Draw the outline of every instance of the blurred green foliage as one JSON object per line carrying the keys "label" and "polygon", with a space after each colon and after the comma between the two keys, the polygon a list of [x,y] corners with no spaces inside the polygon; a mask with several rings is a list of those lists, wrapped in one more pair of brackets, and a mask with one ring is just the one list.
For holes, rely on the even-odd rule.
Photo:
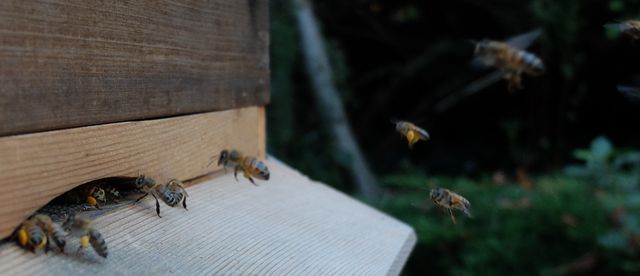
{"label": "blurred green foliage", "polygon": [[[430,177],[407,165],[402,172],[382,177],[387,194],[376,206],[413,226],[418,236],[418,243],[405,270],[406,275],[420,275],[426,271],[436,275],[452,274],[457,275],[508,275],[536,274],[551,275],[570,273],[640,273],[640,192],[638,188],[640,161],[637,152],[616,150],[606,138],[600,137],[593,141],[591,148],[576,151],[576,158],[583,160],[585,164],[568,167],[566,173],[535,178],[533,187],[528,189],[514,181],[485,177],[478,180],[471,180],[466,178]],[[428,198],[429,188],[444,187],[455,191],[464,196],[471,202],[473,218],[463,218],[462,212],[456,212],[457,224],[453,224],[448,215],[433,205]]]}

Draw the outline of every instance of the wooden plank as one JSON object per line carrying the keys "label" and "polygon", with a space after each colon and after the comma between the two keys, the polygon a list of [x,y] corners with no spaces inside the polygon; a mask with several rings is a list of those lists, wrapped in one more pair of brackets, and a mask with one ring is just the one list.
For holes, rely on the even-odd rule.
{"label": "wooden plank", "polygon": [[260,181],[258,188],[243,179],[236,183],[231,173],[188,188],[189,197],[189,209],[162,207],[163,218],[155,216],[154,203],[151,198],[136,207],[130,205],[95,220],[95,225],[103,233],[110,250],[109,257],[103,261],[90,251],[84,257],[73,256],[76,245],[67,246],[70,255],[54,254],[36,256],[13,245],[2,247],[0,251],[0,271],[7,274],[52,275],[158,275],[162,274],[203,275],[398,275],[416,241],[412,228],[321,183],[315,182],[278,162],[267,162],[273,177],[268,182]]}
{"label": "wooden plank", "polygon": [[216,159],[222,148],[235,148],[253,155],[262,155],[264,149],[257,138],[264,134],[264,126],[258,123],[265,114],[262,107],[251,107],[240,109],[152,120],[118,123],[6,137],[0,138],[0,173],[5,181],[0,182],[0,230],[0,236],[5,237],[26,217],[55,197],[82,183],[109,176],[136,176],[141,173],[155,178],[161,183],[173,178],[184,180],[189,179],[219,170],[215,163],[211,166],[207,167],[211,159]]}
{"label": "wooden plank", "polygon": [[269,98],[268,21],[268,2],[259,0],[153,1],[17,0],[7,0],[0,3],[0,136],[105,123],[154,118],[267,104]]}

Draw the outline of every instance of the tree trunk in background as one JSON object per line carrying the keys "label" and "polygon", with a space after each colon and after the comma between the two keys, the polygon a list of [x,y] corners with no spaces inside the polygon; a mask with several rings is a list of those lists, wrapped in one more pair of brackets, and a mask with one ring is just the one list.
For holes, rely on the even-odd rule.
{"label": "tree trunk in background", "polygon": [[374,176],[368,166],[353,135],[340,98],[332,80],[332,72],[318,25],[310,6],[308,0],[293,0],[298,27],[308,75],[314,88],[313,93],[318,105],[319,112],[331,130],[334,139],[339,151],[346,154],[351,158],[349,168],[353,180],[356,184],[359,191],[367,200],[375,199],[379,193],[379,187]]}

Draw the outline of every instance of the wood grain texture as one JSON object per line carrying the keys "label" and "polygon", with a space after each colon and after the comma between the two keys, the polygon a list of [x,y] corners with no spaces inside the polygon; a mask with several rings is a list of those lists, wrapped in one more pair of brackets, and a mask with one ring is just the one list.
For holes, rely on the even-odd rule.
{"label": "wood grain texture", "polygon": [[0,136],[105,123],[154,118],[267,104],[269,98],[268,21],[268,2],[264,0],[150,1],[21,0],[7,0],[0,3]]}
{"label": "wood grain texture", "polygon": [[[163,207],[163,219],[155,215],[153,200],[147,199],[139,206],[128,206],[96,219],[95,224],[107,241],[110,251],[108,259],[102,261],[91,251],[83,257],[53,254],[36,256],[13,245],[0,247],[0,271],[7,274],[49,275],[53,274],[94,275],[163,275],[167,274],[190,275],[398,275],[416,240],[412,228],[321,183],[317,183],[277,162],[267,162],[273,176],[268,182],[260,181],[257,188],[244,179],[236,183],[231,173],[188,188],[189,198],[189,209]],[[70,245],[69,250],[71,255],[77,246]]]}
{"label": "wood grain texture", "polygon": [[88,181],[111,176],[136,176],[141,173],[153,177],[161,184],[172,178],[186,180],[219,170],[215,163],[207,167],[211,159],[216,159],[223,148],[235,148],[252,155],[263,155],[264,146],[260,145],[259,137],[264,134],[264,125],[258,124],[264,114],[264,109],[259,106],[240,109],[175,117],[171,118],[110,124],[4,137],[0,137],[0,174],[4,179],[0,185],[0,236],[5,237],[22,221],[33,212],[60,194]]}

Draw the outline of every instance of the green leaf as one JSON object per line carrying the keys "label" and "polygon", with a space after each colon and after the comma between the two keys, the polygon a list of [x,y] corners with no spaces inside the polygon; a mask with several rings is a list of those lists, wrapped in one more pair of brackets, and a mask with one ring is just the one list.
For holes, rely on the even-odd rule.
{"label": "green leaf", "polygon": [[582,149],[577,149],[579,150],[574,150],[573,154],[574,156],[574,158],[581,160],[586,161],[590,160],[592,157],[591,151],[590,150]]}
{"label": "green leaf", "polygon": [[602,246],[608,249],[615,249],[622,250],[626,248],[627,246],[627,241],[625,236],[619,231],[615,230],[613,231],[609,231],[609,232],[598,237],[598,243]]}
{"label": "green leaf", "polygon": [[604,161],[609,158],[613,151],[613,147],[609,140],[605,137],[604,136],[600,136],[593,140],[593,141],[591,145],[591,153],[593,160],[602,161]]}

